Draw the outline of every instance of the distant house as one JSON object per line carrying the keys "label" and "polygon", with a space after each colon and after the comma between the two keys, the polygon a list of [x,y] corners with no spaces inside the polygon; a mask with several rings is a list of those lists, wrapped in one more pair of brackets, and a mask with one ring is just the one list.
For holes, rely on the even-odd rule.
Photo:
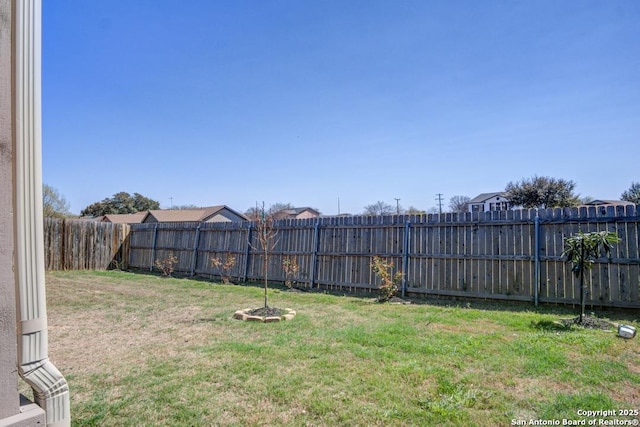
{"label": "distant house", "polygon": [[634,206],[635,204],[631,202],[627,201],[617,200],[610,200],[596,199],[584,204],[587,206]]}
{"label": "distant house", "polygon": [[316,218],[320,216],[320,212],[312,208],[308,207],[301,207],[297,208],[285,209],[274,213],[273,216],[278,219],[301,219]]}
{"label": "distant house", "polygon": [[506,192],[495,192],[491,193],[483,193],[470,200],[468,203],[468,208],[469,212],[476,212],[499,211],[508,210],[512,207],[506,196]]}
{"label": "distant house", "polygon": [[226,222],[245,221],[249,220],[246,216],[224,205],[215,206],[193,209],[167,210],[151,210],[147,212],[141,222],[146,223],[173,222]]}
{"label": "distant house", "polygon": [[146,211],[139,212],[130,214],[108,214],[103,216],[100,220],[102,222],[109,222],[119,224],[124,224],[122,223],[130,224],[134,224],[141,223],[147,213]]}

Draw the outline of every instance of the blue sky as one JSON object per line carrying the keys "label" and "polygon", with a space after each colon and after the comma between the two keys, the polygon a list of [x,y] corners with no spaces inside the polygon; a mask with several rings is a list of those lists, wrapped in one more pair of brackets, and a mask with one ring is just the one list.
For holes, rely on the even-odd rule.
{"label": "blue sky", "polygon": [[259,202],[314,206],[326,214],[342,213],[361,213],[366,205],[379,201],[427,210],[437,205],[436,194],[442,192],[445,208],[450,197],[503,190],[507,183],[537,174],[576,181],[579,195],[614,200],[640,178],[640,2],[633,0],[509,1],[245,0],[221,1],[109,0],[43,1],[43,181],[59,190],[76,214],[88,205],[121,191],[136,192],[160,202],[162,207],[191,204],[201,206],[224,204],[242,212]]}

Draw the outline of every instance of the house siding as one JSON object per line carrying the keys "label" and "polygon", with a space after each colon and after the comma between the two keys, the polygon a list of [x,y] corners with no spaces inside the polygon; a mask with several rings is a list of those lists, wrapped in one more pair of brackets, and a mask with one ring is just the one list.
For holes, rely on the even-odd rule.
{"label": "house siding", "polygon": [[303,211],[294,218],[299,219],[317,218],[318,216],[318,215],[310,211]]}
{"label": "house siding", "polygon": [[503,195],[497,194],[486,199],[474,202],[473,201],[469,203],[469,212],[481,212],[498,211],[502,211],[509,210],[511,206],[508,200]]}
{"label": "house siding", "polygon": [[246,219],[239,216],[225,209],[217,213],[212,217],[204,220],[204,222],[230,222],[245,221]]}

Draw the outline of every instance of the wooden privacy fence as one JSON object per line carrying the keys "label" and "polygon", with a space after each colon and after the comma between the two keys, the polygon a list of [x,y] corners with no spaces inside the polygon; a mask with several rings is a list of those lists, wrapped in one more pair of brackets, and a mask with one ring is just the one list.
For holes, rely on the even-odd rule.
{"label": "wooden privacy fence", "polygon": [[128,257],[128,245],[129,225],[69,219],[61,219],[45,218],[44,225],[45,267],[48,270],[104,270],[111,267],[126,268],[126,261]]}
{"label": "wooden privacy fence", "polygon": [[[561,256],[565,238],[581,230],[585,232],[607,230],[617,232],[622,240],[614,248],[610,258],[598,259],[587,279],[589,305],[640,308],[639,206],[627,207],[591,207],[414,216],[361,216],[279,221],[275,223],[278,232],[269,261],[269,278],[278,281],[286,280],[283,264],[285,257],[295,259],[300,268],[294,279],[299,286],[367,290],[375,289],[380,282],[370,270],[371,256],[379,255],[393,262],[397,270],[404,272],[402,293],[421,294],[574,304],[579,301],[579,282]],[[222,273],[212,265],[211,258],[217,258],[223,262],[233,256],[235,262],[228,275],[238,280],[258,280],[263,278],[264,259],[253,222],[233,223],[181,223],[135,224],[131,226],[128,265],[134,268],[153,269],[155,260],[162,260],[172,254],[179,260],[175,270],[192,275],[218,276]]]}

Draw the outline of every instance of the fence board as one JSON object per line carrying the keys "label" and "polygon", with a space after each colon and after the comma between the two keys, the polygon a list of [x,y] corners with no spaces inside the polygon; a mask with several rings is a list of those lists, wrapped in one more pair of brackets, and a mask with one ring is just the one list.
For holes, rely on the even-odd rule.
{"label": "fence board", "polygon": [[126,267],[128,255],[129,226],[125,224],[117,224],[69,219],[44,218],[44,241],[45,269],[50,270],[103,270],[113,267]]}

